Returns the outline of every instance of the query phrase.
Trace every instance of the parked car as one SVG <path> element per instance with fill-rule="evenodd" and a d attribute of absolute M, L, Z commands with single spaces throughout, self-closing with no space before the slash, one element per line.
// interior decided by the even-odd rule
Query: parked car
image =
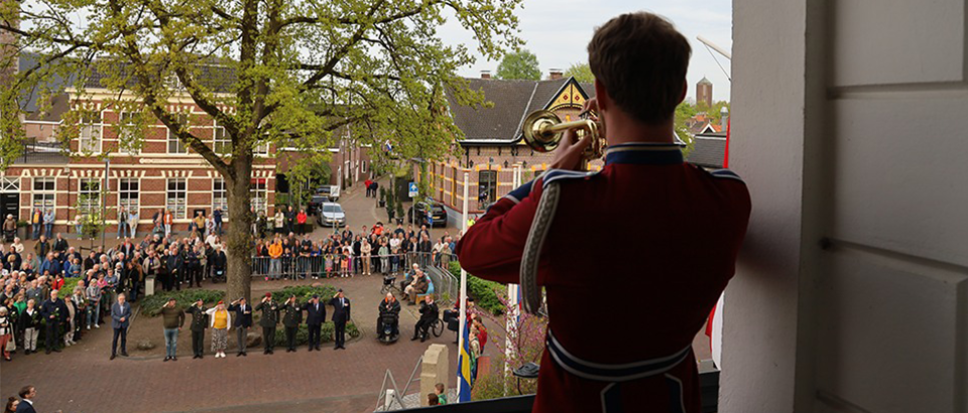
<path fill-rule="evenodd" d="M 438 227 L 447 227 L 447 213 L 442 204 L 434 202 L 424 201 L 420 201 L 411 206 L 407 213 L 407 218 L 408 222 L 420 225 L 428 224 L 427 212 L 428 210 L 432 211 L 433 221 L 433 226 Z"/>
<path fill-rule="evenodd" d="M 346 225 L 346 219 L 345 214 L 340 204 L 331 202 L 324 202 L 320 207 L 317 214 L 317 222 L 319 226 L 330 226 L 341 227 Z"/>
<path fill-rule="evenodd" d="M 319 187 L 316 192 L 316 196 L 322 196 L 327 197 L 328 200 L 334 202 L 338 201 L 340 196 L 340 189 L 338 185 L 325 185 Z"/>

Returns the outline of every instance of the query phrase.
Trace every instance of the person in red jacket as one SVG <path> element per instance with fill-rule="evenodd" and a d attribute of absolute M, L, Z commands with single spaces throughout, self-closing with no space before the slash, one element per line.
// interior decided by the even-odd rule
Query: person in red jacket
<path fill-rule="evenodd" d="M 308 230 L 306 226 L 307 219 L 307 215 L 304 209 L 300 209 L 300 212 L 297 214 L 296 219 L 298 226 L 298 230 L 297 230 L 299 234 L 305 234 Z"/>
<path fill-rule="evenodd" d="M 667 20 L 643 11 L 619 16 L 597 29 L 588 47 L 590 69 L 595 76 L 596 96 L 584 105 L 602 120 L 608 145 L 604 166 L 600 172 L 586 172 L 582 153 L 591 139 L 577 140 L 574 133 L 565 133 L 550 171 L 496 201 L 462 238 L 456 251 L 463 269 L 480 278 L 515 284 L 524 273 L 526 282 L 536 271 L 536 284 L 545 287 L 549 325 L 533 410 L 537 412 L 699 412 L 701 408 L 698 372 L 691 344 L 735 270 L 735 261 L 745 234 L 751 208 L 748 190 L 738 175 L 726 170 L 709 171 L 685 162 L 674 134 L 674 111 L 687 92 L 685 77 L 691 49 L 686 39 Z M 529 297 L 523 288 L 531 312 L 541 303 L 540 296 Z M 535 242 L 527 243 L 535 220 Z M 545 193 L 549 199 L 538 208 Z M 536 266 L 527 265 L 537 255 Z"/>

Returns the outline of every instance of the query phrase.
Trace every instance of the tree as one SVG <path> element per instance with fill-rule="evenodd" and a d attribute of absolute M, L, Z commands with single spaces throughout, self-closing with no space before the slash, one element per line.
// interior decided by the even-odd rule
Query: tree
<path fill-rule="evenodd" d="M 527 50 L 522 49 L 516 52 L 507 54 L 503 59 L 499 65 L 496 74 L 497 78 L 509 80 L 540 80 L 541 73 L 539 63 L 537 58 L 534 54 Z"/>
<path fill-rule="evenodd" d="M 256 146 L 284 144 L 313 158 L 324 159 L 333 140 L 331 131 L 345 125 L 363 142 L 377 147 L 387 139 L 394 139 L 395 152 L 404 159 L 442 153 L 461 132 L 446 114 L 443 90 L 448 90 L 459 104 L 483 104 L 483 95 L 467 89 L 467 82 L 456 75 L 455 70 L 474 61 L 465 46 L 446 47 L 436 34 L 447 10 L 465 29 L 475 33 L 475 49 L 488 59 L 500 59 L 506 50 L 521 46 L 514 12 L 522 0 L 349 0 L 338 2 L 315 0 L 243 0 L 236 2 L 204 0 L 186 2 L 166 0 L 48 0 L 41 3 L 8 1 L 0 3 L 0 29 L 14 34 L 19 48 L 39 54 L 39 66 L 17 73 L 12 83 L 0 91 L 0 171 L 21 152 L 20 97 L 30 89 L 51 94 L 54 75 L 66 79 L 76 90 L 73 100 L 81 104 L 91 96 L 83 87 L 95 73 L 114 98 L 104 102 L 160 121 L 175 137 L 201 157 L 225 179 L 232 220 L 226 238 L 228 258 L 227 291 L 229 297 L 250 296 L 251 250 L 249 194 Z M 218 153 L 189 127 L 194 119 L 172 111 L 169 102 L 190 101 L 223 127 L 231 147 Z M 66 116 L 63 140 L 77 137 L 77 128 L 70 125 L 83 121 L 83 104 L 74 105 L 79 114 Z"/>
<path fill-rule="evenodd" d="M 595 79 L 594 74 L 592 73 L 588 63 L 574 63 L 565 71 L 564 76 L 567 77 L 574 77 L 576 81 L 583 83 L 593 83 Z"/>

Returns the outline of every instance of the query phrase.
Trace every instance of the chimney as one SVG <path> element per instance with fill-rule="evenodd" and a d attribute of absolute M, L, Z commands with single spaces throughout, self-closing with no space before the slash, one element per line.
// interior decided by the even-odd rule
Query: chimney
<path fill-rule="evenodd" d="M 481 70 L 481 79 L 491 79 L 491 74 L 490 70 Z"/>
<path fill-rule="evenodd" d="M 550 69 L 550 80 L 558 80 L 562 78 L 563 76 L 563 71 L 560 69 L 559 69 L 554 68 Z"/>

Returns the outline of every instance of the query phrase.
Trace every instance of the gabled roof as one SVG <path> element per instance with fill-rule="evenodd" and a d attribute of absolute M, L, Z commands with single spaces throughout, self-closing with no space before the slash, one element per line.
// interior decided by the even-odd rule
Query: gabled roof
<path fill-rule="evenodd" d="M 522 80 L 505 80 L 470 78 L 466 79 L 470 90 L 482 90 L 486 101 L 493 102 L 493 107 L 486 108 L 459 105 L 449 93 L 448 100 L 450 111 L 455 123 L 464 133 L 466 141 L 489 143 L 515 143 L 520 137 L 521 122 L 528 114 L 536 110 L 548 108 L 568 85 L 575 85 L 585 100 L 594 96 L 594 88 L 587 84 L 580 84 L 570 77 L 553 80 L 532 81 Z"/>
<path fill-rule="evenodd" d="M 721 132 L 714 133 L 698 134 L 694 136 L 694 150 L 688 154 L 686 161 L 693 163 L 706 168 L 711 168 L 718 169 L 723 167 L 726 143 L 726 134 Z"/>

